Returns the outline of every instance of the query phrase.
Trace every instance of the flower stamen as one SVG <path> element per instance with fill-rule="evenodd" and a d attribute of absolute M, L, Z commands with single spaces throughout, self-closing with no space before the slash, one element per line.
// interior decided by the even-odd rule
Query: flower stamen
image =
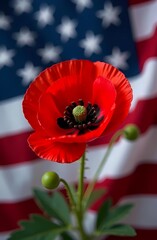
<path fill-rule="evenodd" d="M 101 117 L 98 116 L 100 111 L 99 107 L 97 104 L 93 104 L 93 106 L 89 101 L 86 107 L 84 104 L 84 101 L 81 99 L 79 99 L 77 103 L 75 102 L 71 102 L 71 103 L 68 107 L 67 105 L 64 112 L 64 116 L 57 119 L 58 126 L 64 129 L 71 129 L 71 128 L 79 130 L 79 134 L 85 133 L 86 131 L 90 131 L 96 129 L 100 124 L 103 120 L 104 118 L 103 114 Z"/>
<path fill-rule="evenodd" d="M 82 99 L 79 99 L 78 101 L 79 105 L 84 106 L 84 103 Z"/>

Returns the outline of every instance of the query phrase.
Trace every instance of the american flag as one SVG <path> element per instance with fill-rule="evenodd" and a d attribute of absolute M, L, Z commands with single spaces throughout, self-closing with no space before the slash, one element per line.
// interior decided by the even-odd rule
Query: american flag
<path fill-rule="evenodd" d="M 31 130 L 23 115 L 21 105 L 23 95 L 31 81 L 37 76 L 40 71 L 57 62 L 75 58 L 109 62 L 121 70 L 128 77 L 133 89 L 134 98 L 129 115 L 124 123 L 134 123 L 138 125 L 141 131 L 141 137 L 133 143 L 123 139 L 117 142 L 100 177 L 97 186 L 105 186 L 108 190 L 107 195 L 113 198 L 114 203 L 127 202 L 134 202 L 134 208 L 125 221 L 135 227 L 137 234 L 134 240 L 142 240 L 157 239 L 157 130 L 156 126 L 157 122 L 157 6 L 157 0 L 131 0 L 127 1 L 121 0 L 39 0 L 9 0 L 0 2 L 0 240 L 5 240 L 11 231 L 17 228 L 17 221 L 27 219 L 29 214 L 40 212 L 32 197 L 32 187 L 41 185 L 40 178 L 45 171 L 53 169 L 65 179 L 72 182 L 76 181 L 76 177 L 78 166 L 78 162 L 68 165 L 62 165 L 38 159 L 28 146 L 27 139 Z M 105 153 L 110 136 L 106 136 L 92 143 L 88 148 L 88 164 L 90 168 L 86 173 L 87 180 L 91 180 L 97 165 Z M 91 209 L 89 221 L 94 218 L 98 205 Z M 109 237 L 108 240 L 121 239 L 117 237 Z M 124 240 L 130 239 L 124 236 Z"/>

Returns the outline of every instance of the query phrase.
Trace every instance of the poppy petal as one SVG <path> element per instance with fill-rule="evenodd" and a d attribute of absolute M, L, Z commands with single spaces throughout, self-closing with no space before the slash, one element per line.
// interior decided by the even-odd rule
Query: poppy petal
<path fill-rule="evenodd" d="M 33 129 L 40 130 L 41 127 L 38 121 L 37 117 L 38 105 L 39 99 L 42 94 L 50 85 L 50 80 L 49 78 L 43 79 L 42 77 L 42 73 L 45 75 L 47 75 L 46 73 L 50 71 L 48 69 L 43 72 L 37 77 L 35 81 L 32 82 L 27 90 L 22 103 L 23 109 L 23 110 L 25 117 L 29 122 Z"/>
<path fill-rule="evenodd" d="M 84 97 L 88 86 L 88 80 L 93 81 L 94 81 L 95 77 L 95 69 L 93 64 L 94 63 L 87 60 L 71 60 L 55 64 L 42 72 L 38 76 L 30 85 L 25 94 L 23 102 L 23 110 L 25 117 L 29 122 L 32 127 L 37 130 L 37 129 L 40 130 L 41 126 L 40 126 L 37 118 L 38 104 L 40 96 L 57 80 L 63 77 L 68 76 L 78 76 L 79 79 L 83 79 L 83 84 L 82 93 Z"/>
<path fill-rule="evenodd" d="M 67 106 L 72 102 L 78 102 L 79 99 L 81 99 L 86 103 L 89 101 L 91 101 L 92 95 L 92 85 L 93 85 L 91 80 L 88 76 L 86 79 L 86 81 L 78 76 L 74 75 L 72 76 L 67 76 L 57 80 L 56 82 L 47 89 L 47 92 L 51 94 L 54 102 L 61 114 L 62 117 L 66 107 Z"/>
<path fill-rule="evenodd" d="M 113 113 L 115 109 L 116 92 L 114 86 L 111 82 L 106 79 L 102 77 L 99 77 L 94 81 L 93 86 L 93 92 L 92 103 L 98 105 L 100 109 L 100 113 L 101 117 L 104 116 L 104 119 L 98 128 L 94 129 L 93 130 L 83 134 L 77 136 L 75 133 L 72 135 L 68 135 L 60 136 L 59 139 L 55 137 L 56 141 L 58 139 L 58 141 L 73 142 L 86 142 L 91 141 L 95 139 L 101 135 L 103 133 L 109 122 L 112 117 Z"/>
<path fill-rule="evenodd" d="M 53 100 L 52 96 L 50 93 L 44 92 L 46 93 L 43 93 L 39 100 L 39 104 L 38 115 L 38 120 L 43 130 L 45 130 L 47 134 L 49 137 L 54 136 L 54 137 L 67 134 L 67 131 L 64 129 L 60 128 L 58 124 L 57 125 L 57 120 L 61 115 Z"/>
<path fill-rule="evenodd" d="M 114 113 L 110 122 L 105 130 L 105 134 L 115 129 L 121 124 L 128 114 L 133 96 L 131 86 L 129 82 L 126 78 L 124 74 L 117 69 L 111 65 L 106 63 L 100 62 L 95 62 L 94 64 L 96 68 L 97 74 L 98 76 L 102 76 L 106 77 L 109 81 L 111 81 L 114 86 L 117 93 L 117 95 L 115 103 L 116 105 Z"/>
<path fill-rule="evenodd" d="M 93 92 L 92 103 L 98 105 L 101 111 L 103 111 L 104 115 L 106 116 L 109 111 L 114 103 L 116 99 L 116 95 L 117 95 L 113 84 L 108 80 L 101 76 L 94 81 L 93 88 Z"/>
<path fill-rule="evenodd" d="M 33 151 L 41 158 L 48 159 L 46 160 L 54 161 L 60 163 L 71 163 L 77 160 L 82 156 L 85 151 L 86 145 L 85 143 L 77 144 L 79 143 L 74 143 L 68 144 L 60 142 L 55 142 L 50 138 L 48 138 L 41 134 L 36 132 L 31 135 L 30 136 L 28 139 L 29 144 Z"/>

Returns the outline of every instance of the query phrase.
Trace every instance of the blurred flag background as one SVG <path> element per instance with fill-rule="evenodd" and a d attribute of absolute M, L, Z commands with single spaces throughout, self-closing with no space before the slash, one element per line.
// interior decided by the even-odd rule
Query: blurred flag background
<path fill-rule="evenodd" d="M 123 139 L 116 143 L 113 151 L 101 175 L 97 186 L 105 186 L 108 190 L 102 201 L 108 196 L 113 197 L 113 202 L 131 202 L 135 204 L 131 214 L 124 220 L 128 223 L 133 225 L 137 231 L 137 236 L 133 239 L 142 240 L 157 239 L 157 115 L 157 0 L 132 0 L 128 1 L 120 0 L 32 0 L 8 0 L 0 2 L 0 240 L 5 240 L 10 232 L 17 228 L 17 222 L 22 219 L 27 219 L 29 214 L 39 212 L 32 196 L 32 187 L 41 185 L 40 180 L 43 173 L 48 170 L 56 170 L 64 178 L 70 181 L 76 181 L 78 162 L 68 165 L 62 165 L 38 159 L 28 147 L 27 140 L 31 130 L 23 115 L 21 105 L 23 95 L 32 80 L 37 76 L 40 71 L 57 62 L 73 58 L 82 59 L 89 59 L 93 61 L 106 61 L 120 69 L 128 77 L 133 89 L 134 98 L 130 112 L 124 124 L 129 123 L 134 123 L 138 125 L 141 131 L 141 137 L 133 143 Z M 111 134 L 94 142 L 88 147 L 88 164 L 90 168 L 86 173 L 87 180 L 91 180 L 97 165 L 105 153 Z M 97 210 L 98 204 L 92 207 L 92 214 Z M 109 236 L 108 240 L 115 240 L 121 238 Z M 124 236 L 124 240 L 130 239 Z"/>

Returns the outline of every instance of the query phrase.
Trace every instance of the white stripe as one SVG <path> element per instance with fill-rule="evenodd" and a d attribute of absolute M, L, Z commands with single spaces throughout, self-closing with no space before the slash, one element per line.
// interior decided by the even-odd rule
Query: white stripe
<path fill-rule="evenodd" d="M 137 195 L 139 196 L 135 196 L 125 197 L 119 204 L 130 203 L 134 205 L 131 211 L 126 218 L 122 220 L 121 223 L 128 224 L 134 227 L 134 228 L 148 230 L 156 230 L 157 226 L 157 197 L 154 195 Z M 93 226 L 95 222 L 96 218 L 96 213 L 93 211 L 91 211 L 87 214 L 86 219 L 89 227 L 89 225 Z"/>
<path fill-rule="evenodd" d="M 30 127 L 25 119 L 23 115 L 22 106 L 22 102 L 23 96 L 22 96 L 0 102 L 0 136 L 5 136 L 9 135 L 14 134 L 25 131 L 30 130 Z"/>
<path fill-rule="evenodd" d="M 72 181 L 75 179 L 76 181 L 77 170 L 78 166 L 78 162 L 74 164 L 68 165 L 57 164 L 49 161 L 44 160 L 40 160 L 42 159 L 31 162 L 24 163 L 11 166 L 3 167 L 0 168 L 0 202 L 6 202 L 4 203 L 18 201 L 32 197 L 32 188 L 36 186 L 42 187 L 41 186 L 41 178 L 44 172 L 47 171 L 55 171 L 63 178 L 68 179 L 68 181 Z"/>
<path fill-rule="evenodd" d="M 30 128 L 27 122 L 24 118 L 22 110 L 21 102 L 23 97 L 22 96 L 11 100 L 4 101 L 0 103 L 0 135 L 1 137 L 13 134 L 18 134 L 19 132 L 23 132 L 29 130 Z M 134 100 L 133 98 L 132 108 L 134 108 L 139 99 L 143 99 L 151 97 L 157 95 L 157 83 L 156 79 L 157 73 L 157 59 L 152 59 L 148 61 L 147 61 L 144 68 L 142 73 L 140 75 L 133 78 L 129 78 L 133 89 Z"/>
<path fill-rule="evenodd" d="M 6 233 L 0 233 L 0 240 L 7 240 L 9 237 L 10 233 L 8 232 L 4 232 Z"/>
<path fill-rule="evenodd" d="M 133 226 L 140 229 L 157 229 L 157 196 L 155 195 L 146 195 L 142 194 L 144 195 L 132 196 L 126 197 L 120 202 L 123 203 L 132 203 L 134 206 L 129 215 L 122 221 Z"/>
<path fill-rule="evenodd" d="M 143 135 L 137 140 L 133 142 L 123 139 L 116 144 L 107 161 L 105 166 L 102 171 L 100 178 L 101 180 L 105 177 L 114 178 L 118 178 L 126 176 L 133 172 L 137 165 L 141 164 L 142 163 L 157 163 L 157 150 L 156 146 L 157 138 L 157 128 L 153 127 L 151 127 L 148 132 L 147 132 Z M 92 180 L 93 175 L 93 171 L 96 167 L 96 166 L 103 157 L 106 151 L 106 148 L 102 146 L 96 148 L 94 147 L 90 150 L 89 155 L 89 159 L 91 159 L 90 164 L 90 168 L 89 173 L 87 173 L 88 177 L 89 175 Z"/>
<path fill-rule="evenodd" d="M 149 38 L 151 37 L 156 27 L 157 23 L 157 1 L 155 0 L 156 1 L 151 1 L 133 6 L 129 8 L 130 17 L 132 25 L 134 37 L 135 40 L 138 41 Z"/>
<path fill-rule="evenodd" d="M 151 59 L 150 59 L 146 62 L 142 72 L 141 73 L 141 74 L 132 78 L 130 78 L 131 85 L 133 90 L 133 99 L 131 109 L 133 109 L 136 105 L 139 100 L 143 100 L 145 99 L 152 98 L 157 95 L 157 83 L 156 79 L 157 73 L 157 58 L 153 58 Z"/>
<path fill-rule="evenodd" d="M 77 180 L 78 170 L 78 161 L 72 164 L 63 164 L 65 165 L 50 162 L 45 160 L 36 160 L 38 161 L 29 162 L 10 166 L 0 167 L 0 202 L 10 202 L 23 200 L 28 198 L 32 196 L 32 188 L 35 186 L 41 186 L 40 180 L 42 175 L 45 171 L 55 171 L 63 178 L 70 182 Z M 105 177 L 116 178 L 123 177 L 133 172 L 137 165 L 141 163 L 157 163 L 157 150 L 156 146 L 157 138 L 157 128 L 153 127 L 139 139 L 135 142 L 130 142 L 123 139 L 116 144 L 113 151 L 110 156 L 105 166 L 102 170 L 100 178 L 101 180 Z M 91 169 L 86 171 L 86 175 L 87 179 L 92 179 L 95 172 L 100 162 L 104 155 L 106 148 L 102 146 L 101 147 L 93 148 L 88 152 L 87 156 L 89 160 L 86 165 Z"/>

